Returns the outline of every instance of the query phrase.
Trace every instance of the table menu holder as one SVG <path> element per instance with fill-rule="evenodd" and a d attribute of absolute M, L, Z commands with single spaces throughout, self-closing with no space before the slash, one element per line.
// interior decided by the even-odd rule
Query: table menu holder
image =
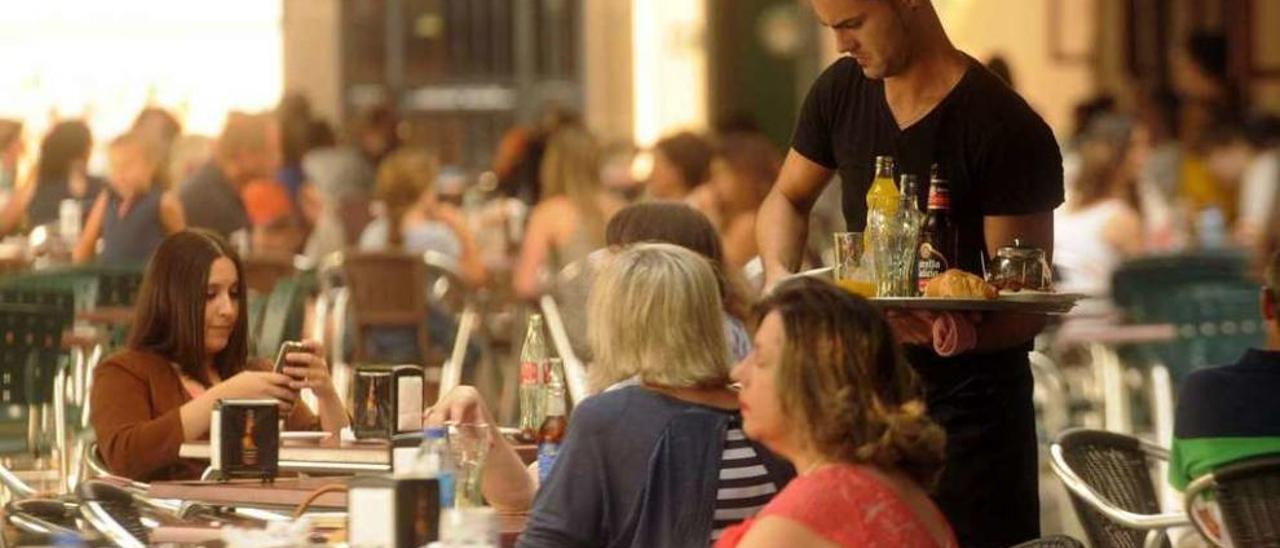
<path fill-rule="evenodd" d="M 439 539 L 440 507 L 439 483 L 433 478 L 405 478 L 382 476 L 357 476 L 349 480 L 348 502 L 347 541 L 350 546 L 373 546 L 416 547 L 425 545 Z"/>
<path fill-rule="evenodd" d="M 353 430 L 356 439 L 390 439 L 397 433 L 419 431 L 422 427 L 424 375 L 421 367 L 413 365 L 396 365 L 392 366 L 361 366 L 357 368 L 353 384 L 355 405 Z"/>
<path fill-rule="evenodd" d="M 272 399 L 222 399 L 215 404 L 211 415 L 210 438 L 210 469 L 214 477 L 221 481 L 237 478 L 259 478 L 264 482 L 273 482 L 278 472 L 280 437 L 280 420 L 278 402 Z"/>

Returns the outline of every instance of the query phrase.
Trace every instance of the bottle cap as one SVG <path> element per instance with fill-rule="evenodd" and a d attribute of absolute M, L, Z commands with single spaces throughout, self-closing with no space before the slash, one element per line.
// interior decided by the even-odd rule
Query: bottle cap
<path fill-rule="evenodd" d="M 447 429 L 444 427 L 428 427 L 423 430 L 423 435 L 425 439 L 443 439 L 447 437 Z"/>

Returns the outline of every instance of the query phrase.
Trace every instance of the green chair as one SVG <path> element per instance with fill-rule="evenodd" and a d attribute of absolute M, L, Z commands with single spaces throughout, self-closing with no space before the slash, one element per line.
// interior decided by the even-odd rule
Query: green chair
<path fill-rule="evenodd" d="M 54 393 L 54 382 L 64 354 L 61 346 L 63 334 L 70 324 L 69 317 L 61 310 L 39 305 L 0 303 L 0 400 L 6 404 L 39 405 L 51 403 Z"/>
<path fill-rule="evenodd" d="M 1220 251 L 1144 258 L 1126 262 L 1113 276 L 1113 300 L 1123 310 L 1126 322 L 1142 324 L 1169 323 L 1178 329 L 1177 339 L 1167 343 L 1136 345 L 1129 358 L 1161 361 L 1168 367 L 1175 383 L 1197 368 L 1234 362 L 1247 347 L 1261 345 L 1265 330 L 1258 306 L 1258 283 L 1247 278 L 1245 256 L 1241 253 Z"/>
<path fill-rule="evenodd" d="M 274 357 L 283 341 L 300 339 L 302 332 L 307 283 L 299 275 L 278 280 L 270 295 L 266 298 L 265 309 L 262 314 L 261 325 L 258 333 L 254 355 L 261 357 Z"/>

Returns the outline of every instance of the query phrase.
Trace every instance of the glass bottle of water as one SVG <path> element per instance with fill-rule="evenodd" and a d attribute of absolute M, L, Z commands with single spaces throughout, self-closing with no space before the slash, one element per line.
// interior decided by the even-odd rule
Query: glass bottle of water
<path fill-rule="evenodd" d="M 417 454 L 411 475 L 422 478 L 434 478 L 438 480 L 441 508 L 452 508 L 454 504 L 455 491 L 454 482 L 454 468 L 448 442 L 447 430 L 443 427 L 429 427 L 423 430 L 423 442 Z"/>

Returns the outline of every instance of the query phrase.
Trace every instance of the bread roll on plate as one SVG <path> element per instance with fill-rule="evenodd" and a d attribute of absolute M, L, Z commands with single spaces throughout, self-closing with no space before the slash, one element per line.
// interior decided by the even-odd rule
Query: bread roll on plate
<path fill-rule="evenodd" d="M 926 283 L 924 298 L 975 299 L 991 300 L 997 298 L 998 290 L 976 275 L 957 269 L 950 269 Z"/>

